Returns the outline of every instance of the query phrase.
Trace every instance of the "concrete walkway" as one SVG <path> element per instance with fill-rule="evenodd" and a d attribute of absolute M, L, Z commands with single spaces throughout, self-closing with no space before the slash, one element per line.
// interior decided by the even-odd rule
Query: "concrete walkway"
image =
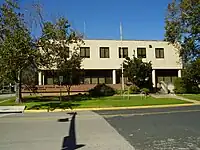
<path fill-rule="evenodd" d="M 0 97 L 0 99 L 9 98 L 10 97 L 14 97 L 16 95 L 14 94 L 1 94 Z"/>
<path fill-rule="evenodd" d="M 0 106 L 0 113 L 20 113 L 24 112 L 25 106 Z"/>
<path fill-rule="evenodd" d="M 118 132 L 99 115 L 91 111 L 81 111 L 83 112 L 78 112 L 75 116 L 72 112 L 72 115 L 65 113 L 67 112 L 51 113 L 34 113 L 10 115 L 0 119 L 0 136 L 0 149 L 3 150 L 13 149 L 16 150 L 73 150 L 77 149 L 80 150 L 135 150 Z"/>
<path fill-rule="evenodd" d="M 193 103 L 198 104 L 200 104 L 200 101 L 188 99 L 180 96 L 178 96 L 174 94 L 151 94 L 152 97 L 159 98 L 173 98 L 182 100 Z"/>
<path fill-rule="evenodd" d="M 79 112 L 77 116 L 76 126 L 77 134 L 77 140 L 80 144 L 82 143 L 84 144 L 85 142 L 85 146 L 80 149 L 83 150 L 135 150 L 116 130 L 99 115 L 93 112 L 89 111 L 85 111 L 83 112 Z"/>
<path fill-rule="evenodd" d="M 0 95 L 0 103 L 3 103 L 10 100 L 8 99 L 15 96 L 15 94 L 2 94 L 4 95 Z M 4 101 L 4 99 L 5 99 L 5 100 Z"/>

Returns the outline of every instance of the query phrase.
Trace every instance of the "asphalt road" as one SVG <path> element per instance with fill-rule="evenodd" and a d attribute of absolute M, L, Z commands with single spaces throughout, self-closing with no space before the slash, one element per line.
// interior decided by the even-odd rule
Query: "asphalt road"
<path fill-rule="evenodd" d="M 137 150 L 200 150 L 200 106 L 191 106 L 189 107 L 170 108 L 154 109 L 150 109 L 128 110 L 102 111 L 94 111 L 102 116 L 136 149 Z"/>

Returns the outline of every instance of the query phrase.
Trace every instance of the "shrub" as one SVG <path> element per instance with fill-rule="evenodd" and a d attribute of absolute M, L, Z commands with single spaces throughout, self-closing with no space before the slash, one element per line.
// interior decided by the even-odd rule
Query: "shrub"
<path fill-rule="evenodd" d="M 115 90 L 115 94 L 119 94 L 118 95 L 122 94 L 123 91 L 121 90 Z"/>
<path fill-rule="evenodd" d="M 181 78 L 177 78 L 174 82 L 174 92 L 177 94 L 182 94 L 187 92 L 186 84 L 185 84 L 183 79 Z"/>
<path fill-rule="evenodd" d="M 108 96 L 113 96 L 115 94 L 115 90 L 111 87 L 104 84 L 98 84 L 98 85 L 93 88 L 94 89 L 89 90 L 89 95 L 93 97 Z"/>
<path fill-rule="evenodd" d="M 135 94 L 139 93 L 140 90 L 138 86 L 134 85 L 131 85 L 129 88 L 129 93 L 131 94 Z"/>
<path fill-rule="evenodd" d="M 143 93 L 147 95 L 150 93 L 150 90 L 146 88 L 142 88 L 141 91 Z"/>

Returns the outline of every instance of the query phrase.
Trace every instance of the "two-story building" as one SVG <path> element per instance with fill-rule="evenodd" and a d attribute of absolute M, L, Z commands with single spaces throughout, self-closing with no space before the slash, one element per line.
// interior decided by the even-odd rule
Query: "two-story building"
<path fill-rule="evenodd" d="M 96 84 L 100 83 L 113 84 L 117 84 L 121 83 L 121 74 L 120 76 L 121 69 L 121 65 L 125 57 L 129 56 L 130 58 L 134 55 L 139 58 L 146 62 L 152 61 L 152 82 L 154 87 L 156 87 L 158 82 L 163 81 L 166 83 L 172 83 L 176 78 L 181 76 L 181 72 L 182 66 L 179 55 L 178 50 L 171 44 L 167 42 L 163 41 L 154 41 L 148 40 L 150 41 L 142 40 L 122 40 L 124 41 L 116 40 L 84 40 L 84 44 L 80 47 L 80 53 L 81 57 L 84 57 L 82 64 L 82 68 L 84 68 L 85 74 L 82 84 Z M 38 85 L 55 84 L 58 80 L 58 75 L 54 74 L 48 70 L 40 70 L 38 77 Z M 73 51 L 73 46 L 69 46 L 69 51 Z"/>

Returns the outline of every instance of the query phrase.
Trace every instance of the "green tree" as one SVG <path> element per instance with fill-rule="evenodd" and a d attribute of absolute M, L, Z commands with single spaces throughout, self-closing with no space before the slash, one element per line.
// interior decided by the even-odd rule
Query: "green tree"
<path fill-rule="evenodd" d="M 199 93 L 200 91 L 199 87 L 200 83 L 200 58 L 197 59 L 193 61 L 189 64 L 187 64 L 186 68 L 183 72 L 183 77 L 182 77 L 184 81 L 184 82 L 187 86 L 186 87 L 187 91 L 185 92 L 190 93 Z"/>
<path fill-rule="evenodd" d="M 152 73 L 152 67 L 151 62 L 144 62 L 140 59 L 135 57 L 132 58 L 134 59 L 130 59 L 128 56 L 124 62 L 124 75 L 129 78 L 128 79 L 131 83 L 141 88 L 147 87 L 148 88 L 152 88 L 152 83 L 151 79 Z"/>
<path fill-rule="evenodd" d="M 63 80 L 64 79 L 62 84 L 66 86 L 67 88 L 68 94 L 70 94 L 70 89 L 72 85 L 75 85 L 80 83 L 82 73 L 81 69 L 81 65 L 82 59 L 79 55 L 78 51 L 77 51 L 79 47 L 82 42 L 81 36 L 80 36 L 71 28 L 67 19 L 60 17 L 62 18 L 59 18 L 55 24 L 54 24 L 50 22 L 45 22 L 43 27 L 41 39 L 38 42 L 42 52 L 41 60 L 44 65 L 48 68 L 50 68 L 54 67 L 58 70 L 59 74 L 59 75 L 63 76 Z M 70 47 L 73 45 L 74 46 L 71 50 Z"/>
<path fill-rule="evenodd" d="M 200 71 L 199 73 L 198 68 L 200 56 L 200 4 L 200 0 L 174 0 L 168 5 L 167 14 L 165 21 L 166 25 L 165 26 L 166 31 L 165 36 L 165 40 L 168 41 L 179 49 L 179 53 L 183 63 L 183 67 L 184 67 L 182 79 L 187 88 L 186 92 L 190 92 L 190 93 L 199 91 L 198 85 L 200 84 L 199 81 L 199 77 Z"/>
<path fill-rule="evenodd" d="M 22 101 L 21 91 L 22 81 L 22 72 L 27 69 L 26 68 L 32 64 L 34 64 L 35 65 L 37 53 L 37 50 L 36 50 L 29 31 L 27 27 L 24 18 L 24 14 L 20 13 L 20 9 L 16 1 L 9 0 L 5 0 L 5 1 L 0 7 L 0 69 L 1 79 L 8 79 L 15 82 L 16 84 L 17 89 L 16 94 L 16 102 L 19 103 Z"/>
<path fill-rule="evenodd" d="M 200 57 L 200 5 L 200 0 L 174 0 L 168 5 L 167 14 L 167 15 L 165 19 L 165 29 L 166 31 L 165 36 L 165 40 L 170 42 L 173 44 L 179 43 L 181 46 L 179 50 L 180 50 L 180 55 L 182 58 L 184 62 L 184 64 L 194 60 Z"/>

